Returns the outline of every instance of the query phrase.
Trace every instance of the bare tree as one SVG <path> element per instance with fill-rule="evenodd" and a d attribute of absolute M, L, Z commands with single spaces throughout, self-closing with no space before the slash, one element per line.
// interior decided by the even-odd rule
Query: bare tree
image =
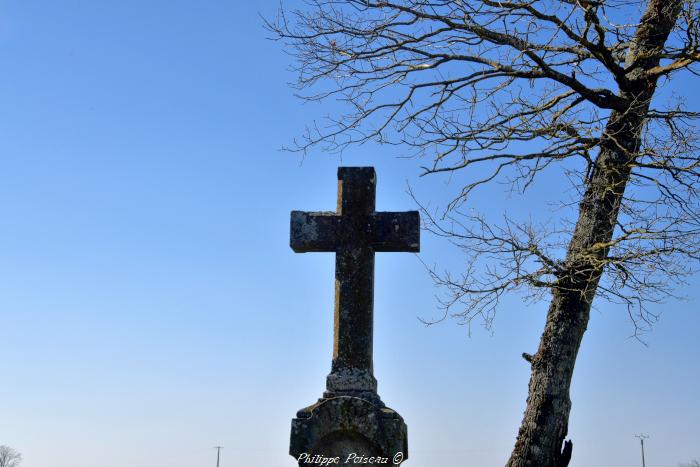
<path fill-rule="evenodd" d="M 700 253 L 698 190 L 700 167 L 694 121 L 700 114 L 686 109 L 680 96 L 659 105 L 658 90 L 678 72 L 694 73 L 693 66 L 700 59 L 698 10 L 694 0 L 456 0 L 448 1 L 308 0 L 303 10 L 281 11 L 267 26 L 296 57 L 299 90 L 306 100 L 340 99 L 348 105 L 346 113 L 310 127 L 292 149 L 303 151 L 315 146 L 334 152 L 367 141 L 406 146 L 421 163 L 424 174 L 466 172 L 469 177 L 451 203 L 439 212 L 424 209 L 428 229 L 456 244 L 467 256 L 467 267 L 461 275 L 431 273 L 446 290 L 444 312 L 469 322 L 480 315 L 489 325 L 504 293 L 522 291 L 532 299 L 550 298 L 545 328 L 536 354 L 522 354 L 532 367 L 526 410 L 508 466 L 567 466 L 573 449 L 570 441 L 565 442 L 571 405 L 569 389 L 577 355 L 595 296 L 625 304 L 638 333 L 657 318 L 648 305 L 670 296 L 675 286 L 691 273 Z M 507 182 L 513 190 L 524 192 L 546 172 L 570 179 L 576 196 L 562 200 L 561 218 L 545 226 L 506 217 L 500 223 L 463 210 L 470 193 L 490 181 Z"/>
<path fill-rule="evenodd" d="M 679 467 L 700 467 L 700 461 L 699 461 L 696 459 L 686 463 L 679 464 Z"/>
<path fill-rule="evenodd" d="M 0 445 L 0 467 L 18 467 L 22 460 L 22 457 L 20 453 L 9 447 L 5 445 Z"/>

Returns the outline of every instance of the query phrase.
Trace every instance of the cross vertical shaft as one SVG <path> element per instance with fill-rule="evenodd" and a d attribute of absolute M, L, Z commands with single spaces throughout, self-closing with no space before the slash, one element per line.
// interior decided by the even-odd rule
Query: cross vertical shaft
<path fill-rule="evenodd" d="M 366 246 L 360 246 L 355 248 L 345 247 L 336 252 L 334 328 L 333 372 L 340 371 L 343 367 L 366 369 L 371 373 L 373 369 L 373 318 L 374 252 Z M 355 335 L 362 335 L 362 339 L 354 339 Z"/>
<path fill-rule="evenodd" d="M 376 380 L 373 375 L 373 304 L 374 282 L 374 253 L 366 234 L 370 221 L 370 216 L 374 213 L 376 200 L 376 176 L 373 169 L 365 168 L 339 168 L 338 175 L 337 212 L 341 217 L 343 223 L 338 236 L 340 241 L 336 249 L 334 329 L 334 347 L 332 369 L 327 382 L 327 390 L 334 393 L 355 390 L 376 392 Z"/>

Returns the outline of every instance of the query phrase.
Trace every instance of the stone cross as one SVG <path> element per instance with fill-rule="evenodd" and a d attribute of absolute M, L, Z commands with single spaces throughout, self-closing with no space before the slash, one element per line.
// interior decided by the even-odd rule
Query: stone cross
<path fill-rule="evenodd" d="M 373 326 L 374 252 L 419 252 L 420 219 L 418 211 L 398 212 L 375 212 L 376 175 L 373 167 L 339 167 L 338 174 L 337 212 L 311 212 L 293 211 L 291 215 L 291 247 L 296 252 L 336 252 L 335 284 L 334 339 L 332 369 L 327 379 L 327 397 L 343 394 L 348 395 L 363 395 L 376 394 L 376 380 L 373 375 Z"/>
<path fill-rule="evenodd" d="M 408 458 L 407 428 L 400 414 L 384 405 L 377 393 L 377 383 L 373 373 L 373 322 L 374 252 L 402 251 L 417 252 L 419 248 L 420 221 L 418 212 L 375 212 L 376 174 L 372 167 L 340 167 L 338 171 L 338 198 L 336 212 L 309 212 L 293 211 L 291 215 L 291 247 L 296 252 L 336 252 L 335 285 L 334 339 L 332 367 L 326 383 L 326 393 L 315 404 L 300 410 L 292 421 L 290 452 L 301 466 L 337 458 L 342 465 L 361 463 L 370 467 L 390 464 L 397 465 Z"/>

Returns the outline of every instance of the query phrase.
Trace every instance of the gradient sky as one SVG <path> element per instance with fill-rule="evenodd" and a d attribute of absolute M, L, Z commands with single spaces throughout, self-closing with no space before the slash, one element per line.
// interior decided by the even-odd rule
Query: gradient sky
<path fill-rule="evenodd" d="M 258 14 L 273 15 L 278 2 L 0 0 L 0 439 L 24 454 L 23 467 L 186 467 L 215 465 L 214 445 L 223 445 L 222 466 L 295 466 L 287 452 L 291 417 L 321 395 L 331 362 L 333 254 L 294 254 L 288 247 L 289 210 L 333 210 L 337 165 L 375 165 L 378 175 L 378 209 L 405 210 L 416 208 L 405 190 L 409 182 L 420 196 L 437 203 L 448 199 L 463 179 L 420 178 L 417 161 L 397 158 L 401 150 L 368 145 L 348 151 L 342 159 L 317 152 L 304 159 L 278 150 L 302 131 L 304 123 L 337 110 L 335 104 L 304 105 L 288 89 L 290 59 L 276 42 L 267 41 Z M 439 316 L 434 296 L 437 292 L 416 255 L 379 253 L 376 260 L 375 369 L 383 399 L 404 416 L 409 428 L 410 466 L 502 466 L 510 453 L 524 408 L 529 371 L 520 353 L 536 351 L 547 303 L 525 306 L 517 296 L 503 302 L 493 332 L 459 326 L 452 320 L 427 328 L 417 319 Z M 573 382 L 570 436 L 574 442 L 573 467 L 641 465 L 636 433 L 647 432 L 647 467 L 673 466 L 700 456 L 698 278 L 679 291 L 689 299 L 652 307 L 664 315 L 642 345 L 629 337 L 633 330 L 622 307 L 597 302 L 579 357 Z M 532 193 L 538 204 L 510 197 L 498 186 L 481 191 L 472 202 L 481 211 L 523 214 L 547 209 L 544 201 L 564 185 L 553 178 Z M 445 243 L 424 234 L 421 258 L 459 271 L 461 257 Z M 679 78 L 673 85 L 688 90 L 689 82 Z"/>

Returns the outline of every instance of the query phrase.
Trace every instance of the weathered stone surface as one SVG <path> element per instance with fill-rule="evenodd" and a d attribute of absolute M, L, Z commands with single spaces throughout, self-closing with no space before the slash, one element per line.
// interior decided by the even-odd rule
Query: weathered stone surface
<path fill-rule="evenodd" d="M 394 460 L 399 452 L 402 460 L 407 457 L 407 428 L 401 416 L 390 408 L 381 408 L 370 402 L 360 398 L 347 396 L 341 396 L 328 399 L 321 399 L 317 404 L 299 411 L 292 423 L 290 454 L 299 460 L 299 466 L 309 457 L 300 458 L 304 453 L 310 457 L 315 455 L 332 458 L 336 457 L 340 458 L 339 464 L 353 464 L 356 458 L 362 456 L 369 459 L 377 456 L 376 462 L 363 463 L 362 465 L 382 466 L 395 465 Z"/>
<path fill-rule="evenodd" d="M 373 322 L 374 252 L 419 251 L 420 235 L 420 221 L 418 212 L 375 212 L 376 174 L 372 167 L 340 167 L 338 171 L 338 195 L 337 212 L 292 212 L 290 245 L 295 252 L 336 252 L 334 331 L 334 344 L 331 371 L 327 378 L 325 395 L 317 404 L 299 412 L 293 423 L 290 453 L 297 458 L 302 454 L 342 456 L 345 452 L 373 456 L 382 456 L 391 458 L 399 452 L 406 456 L 406 425 L 397 413 L 385 407 L 377 393 L 377 383 L 373 373 Z"/>

